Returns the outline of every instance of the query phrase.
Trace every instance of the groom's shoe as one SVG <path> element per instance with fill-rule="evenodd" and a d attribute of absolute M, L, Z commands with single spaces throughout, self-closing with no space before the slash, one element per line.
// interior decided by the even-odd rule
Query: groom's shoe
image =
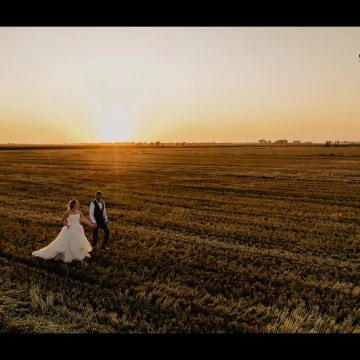
<path fill-rule="evenodd" d="M 109 247 L 105 246 L 102 246 L 101 249 L 105 250 L 109 250 Z"/>

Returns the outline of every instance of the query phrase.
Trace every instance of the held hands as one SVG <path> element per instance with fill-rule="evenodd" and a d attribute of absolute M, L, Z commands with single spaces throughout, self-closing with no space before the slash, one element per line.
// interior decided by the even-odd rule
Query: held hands
<path fill-rule="evenodd" d="M 90 225 L 94 228 L 98 227 L 97 226 L 97 225 L 98 224 L 94 223 Z"/>

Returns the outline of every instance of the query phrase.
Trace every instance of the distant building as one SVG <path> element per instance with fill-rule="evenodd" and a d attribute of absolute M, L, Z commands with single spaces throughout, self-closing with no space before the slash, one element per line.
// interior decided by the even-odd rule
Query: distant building
<path fill-rule="evenodd" d="M 299 140 L 294 140 L 293 143 L 295 144 L 299 144 L 302 142 Z"/>
<path fill-rule="evenodd" d="M 288 144 L 288 140 L 284 139 L 279 140 L 275 141 L 275 144 Z"/>

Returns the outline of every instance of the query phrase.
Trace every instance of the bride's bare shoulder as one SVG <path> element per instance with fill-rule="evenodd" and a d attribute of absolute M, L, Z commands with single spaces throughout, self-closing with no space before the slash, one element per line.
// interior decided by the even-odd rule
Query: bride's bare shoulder
<path fill-rule="evenodd" d="M 66 210 L 63 214 L 62 218 L 63 216 L 63 218 L 68 217 L 70 210 Z"/>

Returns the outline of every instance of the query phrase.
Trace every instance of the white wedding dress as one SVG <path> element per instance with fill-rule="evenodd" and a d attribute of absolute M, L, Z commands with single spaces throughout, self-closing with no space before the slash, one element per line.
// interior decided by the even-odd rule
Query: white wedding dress
<path fill-rule="evenodd" d="M 36 257 L 42 258 L 46 260 L 50 259 L 61 260 L 67 263 L 74 261 L 81 261 L 85 258 L 89 258 L 92 256 L 88 253 L 92 251 L 92 247 L 85 235 L 83 226 L 80 223 L 80 213 L 75 214 L 70 214 L 67 220 L 70 227 L 64 226 L 56 238 L 48 245 L 32 253 Z"/>

